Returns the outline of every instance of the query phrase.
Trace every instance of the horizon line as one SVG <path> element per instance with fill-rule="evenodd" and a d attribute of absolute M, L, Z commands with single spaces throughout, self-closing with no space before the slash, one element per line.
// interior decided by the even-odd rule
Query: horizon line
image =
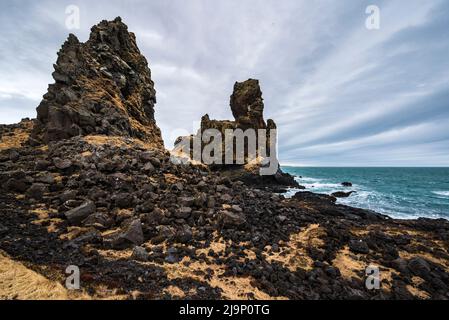
<path fill-rule="evenodd" d="M 449 165 L 445 166 L 437 165 L 422 165 L 424 166 L 416 165 L 412 166 L 390 165 L 380 166 L 382 165 L 376 166 L 377 165 L 367 166 L 361 166 L 357 165 L 347 166 L 323 165 L 306 165 L 288 164 L 284 164 L 286 165 L 281 164 L 281 167 L 289 167 L 310 168 L 449 168 Z"/>

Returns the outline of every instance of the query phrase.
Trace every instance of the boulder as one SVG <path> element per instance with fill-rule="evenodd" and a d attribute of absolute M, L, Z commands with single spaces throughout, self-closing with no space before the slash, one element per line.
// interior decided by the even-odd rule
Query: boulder
<path fill-rule="evenodd" d="M 50 161 L 40 159 L 35 162 L 35 170 L 38 171 L 46 170 L 51 164 Z"/>
<path fill-rule="evenodd" d="M 339 191 L 337 192 L 335 192 L 331 194 L 333 197 L 340 198 L 346 198 L 350 196 L 352 194 L 357 192 L 355 191 L 345 192 Z"/>
<path fill-rule="evenodd" d="M 131 194 L 127 193 L 120 193 L 118 194 L 113 196 L 112 199 L 117 207 L 120 208 L 124 209 L 125 208 L 129 208 L 133 206 L 133 198 Z"/>
<path fill-rule="evenodd" d="M 52 184 L 56 181 L 55 180 L 54 176 L 50 173 L 41 173 L 43 174 L 39 174 L 36 178 L 35 176 L 35 181 L 47 184 Z"/>
<path fill-rule="evenodd" d="M 160 225 L 162 226 L 157 226 L 156 229 L 158 232 L 157 236 L 153 237 L 151 240 L 151 241 L 153 244 L 157 244 L 163 242 L 163 241 L 173 239 L 171 238 L 175 237 L 176 233 L 172 227 L 168 226 Z"/>
<path fill-rule="evenodd" d="M 219 212 L 219 218 L 223 226 L 223 227 L 228 228 L 238 227 L 244 225 L 246 222 L 245 216 L 241 213 L 232 212 L 227 210 L 223 210 Z"/>
<path fill-rule="evenodd" d="M 25 192 L 29 187 L 31 182 L 29 178 L 25 172 L 21 170 L 17 170 L 13 171 L 10 171 L 6 172 L 0 171 L 0 177 L 1 181 L 6 181 L 6 183 L 0 186 L 8 191 L 23 192 Z"/>
<path fill-rule="evenodd" d="M 57 169 L 63 170 L 67 169 L 71 167 L 73 163 L 70 160 L 66 159 L 54 158 L 53 161 L 53 163 Z"/>
<path fill-rule="evenodd" d="M 427 261 L 420 257 L 415 257 L 411 259 L 410 259 L 408 263 L 408 267 L 412 274 L 423 277 L 424 278 L 428 277 L 429 274 L 431 270 L 429 263 Z"/>
<path fill-rule="evenodd" d="M 336 198 L 334 196 L 330 196 L 325 194 L 320 194 L 314 193 L 307 191 L 301 191 L 296 193 L 292 198 L 301 201 L 313 202 L 328 203 L 334 203 L 336 202 Z"/>
<path fill-rule="evenodd" d="M 141 220 L 136 219 L 131 222 L 127 228 L 120 236 L 120 238 L 124 239 L 136 245 L 141 245 L 144 241 L 144 237 L 142 229 L 142 225 L 140 221 Z"/>
<path fill-rule="evenodd" d="M 81 205 L 66 212 L 65 213 L 66 218 L 68 219 L 69 223 L 74 224 L 79 224 L 90 215 L 94 213 L 96 211 L 96 207 L 95 203 L 89 200 L 85 202 Z"/>
<path fill-rule="evenodd" d="M 156 225 L 160 223 L 164 217 L 163 211 L 161 209 L 157 208 L 156 208 L 151 212 L 146 214 L 146 220 L 149 225 Z"/>
<path fill-rule="evenodd" d="M 154 166 L 151 162 L 147 162 L 143 167 L 142 170 L 148 173 L 153 173 L 151 172 L 155 171 L 155 167 Z"/>
<path fill-rule="evenodd" d="M 102 213 L 95 213 L 90 215 L 83 221 L 83 225 L 87 227 L 93 227 L 99 229 L 106 229 L 110 228 L 113 224 L 114 223 L 113 219 L 106 214 Z"/>
<path fill-rule="evenodd" d="M 187 226 L 183 226 L 180 230 L 177 231 L 176 236 L 177 241 L 181 243 L 187 243 L 191 240 L 193 236 L 191 228 Z"/>
<path fill-rule="evenodd" d="M 42 183 L 33 183 L 26 193 L 28 197 L 32 198 L 36 200 L 41 200 L 46 192 L 48 192 L 48 188 L 46 184 Z"/>
<path fill-rule="evenodd" d="M 180 209 L 176 210 L 174 214 L 176 218 L 182 219 L 186 219 L 189 218 L 192 212 L 192 208 L 188 207 L 181 207 Z"/>
<path fill-rule="evenodd" d="M 131 259 L 144 262 L 148 261 L 149 257 L 149 255 L 145 248 L 144 248 L 140 246 L 135 246 L 133 249 L 131 257 Z"/>
<path fill-rule="evenodd" d="M 369 253 L 369 248 L 367 244 L 367 243 L 362 240 L 351 240 L 349 243 L 349 248 L 352 252 L 357 253 L 365 254 Z"/>
<path fill-rule="evenodd" d="M 190 207 L 194 204 L 195 200 L 195 198 L 193 197 L 180 197 L 178 200 L 179 204 L 183 206 L 184 207 Z"/>

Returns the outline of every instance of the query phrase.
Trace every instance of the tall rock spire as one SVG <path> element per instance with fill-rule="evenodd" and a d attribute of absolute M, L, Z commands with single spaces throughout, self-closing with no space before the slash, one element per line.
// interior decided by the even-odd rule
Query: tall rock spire
<path fill-rule="evenodd" d="M 237 123 L 242 127 L 262 129 L 266 127 L 263 115 L 264 104 L 263 103 L 262 92 L 259 85 L 259 81 L 255 79 L 249 79 L 242 82 L 237 82 L 235 83 L 233 92 L 230 98 L 230 104 L 233 115 Z"/>
<path fill-rule="evenodd" d="M 70 35 L 59 52 L 53 75 L 55 83 L 50 85 L 48 91 L 37 109 L 37 122 L 32 137 L 46 142 L 69 138 L 77 135 L 98 134 L 127 136 L 138 138 L 158 146 L 163 145 L 160 131 L 156 124 L 154 117 L 154 106 L 156 102 L 156 94 L 147 61 L 137 47 L 135 36 L 120 19 L 119 17 L 112 21 L 103 21 L 92 28 L 89 40 L 82 44 L 74 35 Z"/>

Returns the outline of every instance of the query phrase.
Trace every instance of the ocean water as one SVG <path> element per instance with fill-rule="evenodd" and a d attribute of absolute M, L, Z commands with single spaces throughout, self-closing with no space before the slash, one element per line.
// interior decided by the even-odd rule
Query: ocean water
<path fill-rule="evenodd" d="M 306 186 L 306 191 L 328 194 L 338 191 L 358 191 L 349 197 L 338 199 L 338 203 L 360 208 L 369 209 L 400 219 L 415 219 L 421 217 L 449 219 L 449 168 L 344 168 L 302 167 L 282 167 L 283 170 L 295 176 L 300 185 Z M 353 187 L 344 187 L 340 184 L 346 181 L 351 182 Z M 289 195 L 293 194 L 299 190 L 290 190 Z"/>

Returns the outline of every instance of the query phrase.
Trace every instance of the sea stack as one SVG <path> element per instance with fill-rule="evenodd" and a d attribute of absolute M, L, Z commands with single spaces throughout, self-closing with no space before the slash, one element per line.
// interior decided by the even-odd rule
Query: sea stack
<path fill-rule="evenodd" d="M 226 130 L 235 130 L 240 129 L 244 131 L 252 128 L 259 140 L 259 129 L 266 129 L 266 156 L 270 157 L 270 152 L 275 149 L 270 148 L 270 136 L 277 127 L 275 123 L 271 118 L 265 121 L 263 116 L 264 106 L 259 80 L 255 79 L 249 79 L 242 82 L 235 82 L 229 105 L 235 120 L 218 120 L 210 119 L 209 115 L 205 114 L 201 119 L 201 123 L 199 133 L 204 134 L 205 130 L 214 129 L 219 131 L 222 137 L 226 137 Z M 223 175 L 227 176 L 233 180 L 240 180 L 250 185 L 254 185 L 279 188 L 290 187 L 302 188 L 291 175 L 283 172 L 277 164 L 277 169 L 273 174 L 261 176 L 259 173 L 261 167 L 265 161 L 259 153 L 255 159 L 248 157 L 248 146 L 245 142 L 244 151 L 244 163 L 240 164 L 236 163 L 235 146 L 233 146 L 234 159 L 234 163 L 225 163 L 225 153 L 228 147 L 225 143 L 226 139 L 222 138 L 222 165 L 212 164 L 210 168 L 222 171 Z M 171 154 L 182 157 L 193 158 L 193 138 L 202 139 L 198 134 L 187 137 L 179 137 L 175 142 L 175 147 Z M 190 151 L 185 149 L 185 138 L 190 142 Z M 204 142 L 201 147 L 204 148 Z"/>
<path fill-rule="evenodd" d="M 55 141 L 81 135 L 95 134 L 127 136 L 137 138 L 149 143 L 162 147 L 163 143 L 160 131 L 156 124 L 154 117 L 154 106 L 156 102 L 156 94 L 147 60 L 140 52 L 137 46 L 135 37 L 119 17 L 112 21 L 103 21 L 92 28 L 89 40 L 83 44 L 71 33 L 58 54 L 58 58 L 54 68 L 53 76 L 55 83 L 50 85 L 40 104 L 37 109 L 37 122 L 31 138 L 43 142 Z"/>

